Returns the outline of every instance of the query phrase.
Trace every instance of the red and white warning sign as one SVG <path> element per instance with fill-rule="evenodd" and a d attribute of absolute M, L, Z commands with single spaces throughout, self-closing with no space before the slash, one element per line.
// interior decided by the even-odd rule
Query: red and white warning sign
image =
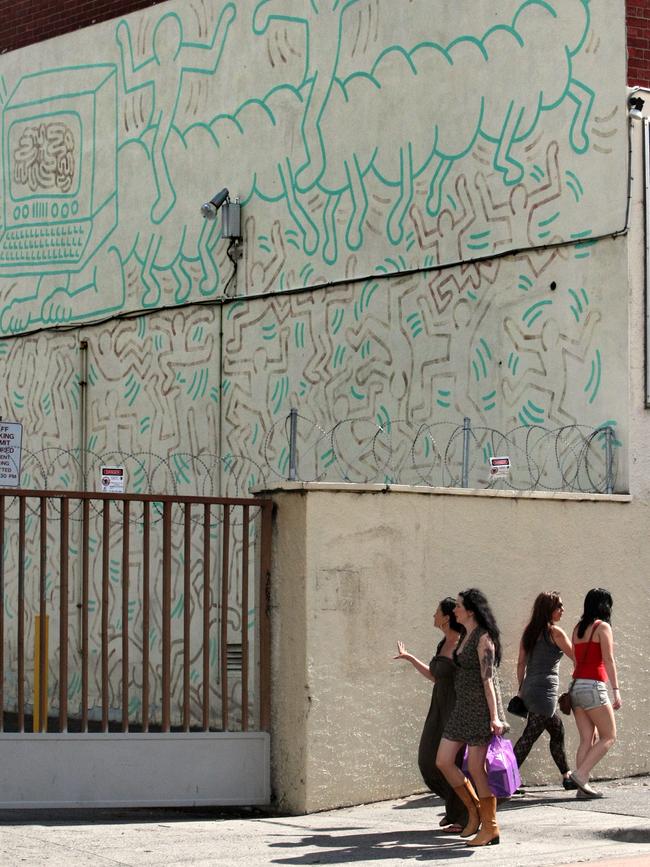
<path fill-rule="evenodd" d="M 507 476 L 510 472 L 511 466 L 511 462 L 508 456 L 489 457 L 490 467 L 490 474 L 493 476 Z"/>
<path fill-rule="evenodd" d="M 125 468 L 118 466 L 101 466 L 101 491 L 107 493 L 125 493 Z"/>

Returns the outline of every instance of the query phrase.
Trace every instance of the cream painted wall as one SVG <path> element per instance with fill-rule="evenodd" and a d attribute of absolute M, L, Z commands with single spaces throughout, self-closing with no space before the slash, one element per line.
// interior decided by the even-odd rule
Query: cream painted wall
<path fill-rule="evenodd" d="M 645 406 L 646 383 L 646 279 L 645 268 L 646 240 L 643 139 L 643 120 L 636 119 L 631 122 L 631 135 L 632 155 L 631 170 L 630 231 L 628 237 L 629 299 L 629 374 L 630 436 L 630 492 L 644 501 L 650 501 L 650 410 Z M 640 90 L 639 95 L 646 100 L 644 114 L 647 123 L 650 92 Z"/>
<path fill-rule="evenodd" d="M 310 441 L 303 447 L 303 478 L 445 483 L 408 465 L 412 442 L 425 424 L 442 444 L 466 415 L 479 427 L 472 485 L 488 485 L 486 456 L 495 443 L 491 432 L 518 429 L 518 486 L 530 486 L 528 467 L 542 465 L 541 484 L 563 487 L 550 438 L 531 463 L 521 443 L 532 427 L 613 425 L 617 435 L 617 490 L 627 491 L 627 241 L 615 236 L 625 225 L 627 198 L 627 120 L 624 101 L 624 5 L 622 0 L 573 0 L 533 5 L 522 0 L 443 2 L 432 19 L 429 0 L 360 0 L 329 4 L 213 0 L 183 3 L 172 1 L 0 57 L 0 98 L 4 128 L 0 244 L 0 415 L 23 422 L 34 484 L 80 484 L 73 457 L 85 449 L 94 465 L 109 456 L 136 477 L 139 456 L 155 490 L 202 488 L 207 464 L 210 488 L 234 493 L 287 476 L 285 418 L 293 406 L 309 421 L 300 433 L 336 429 L 336 444 Z M 222 184 L 243 199 L 243 243 L 235 277 L 218 222 L 203 222 L 198 206 Z M 36 253 L 27 240 L 66 230 L 91 239 L 62 262 L 55 240 Z M 398 470 L 375 460 L 373 439 L 380 429 L 393 431 Z M 81 342 L 88 343 L 88 420 L 82 431 L 80 406 Z M 168 467 L 187 454 L 195 461 L 189 482 Z M 235 478 L 219 464 L 234 456 L 243 470 Z M 569 433 L 564 454 L 580 450 Z M 322 114 L 313 117 L 312 100 L 322 100 Z M 594 483 L 603 484 L 602 459 Z"/>
<path fill-rule="evenodd" d="M 535 596 L 541 588 L 560 589 L 566 606 L 565 626 L 570 628 L 580 615 L 583 597 L 592 586 L 610 587 L 614 597 L 613 626 L 624 707 L 617 715 L 619 741 L 597 769 L 597 776 L 616 777 L 649 772 L 650 758 L 646 737 L 650 700 L 647 689 L 650 666 L 637 636 L 644 634 L 650 613 L 646 581 L 648 504 L 627 498 L 573 499 L 385 488 L 339 490 L 318 485 L 273 492 L 277 508 L 271 624 L 274 632 L 272 770 L 273 788 L 280 807 L 293 812 L 308 812 L 354 803 L 402 796 L 423 787 L 417 767 L 417 746 L 430 695 L 429 684 L 407 664 L 391 660 L 399 638 L 427 663 L 439 639 L 431 623 L 438 600 L 473 585 L 482 588 L 492 603 L 505 642 L 501 675 L 506 699 L 515 688 L 517 645 Z M 523 779 L 531 784 L 559 779 L 543 737 L 523 767 Z M 566 717 L 568 755 L 573 757 L 577 742 L 573 721 Z M 510 717 L 512 739 L 519 735 L 523 723 Z M 568 683 L 570 667 L 562 662 L 561 679 Z"/>

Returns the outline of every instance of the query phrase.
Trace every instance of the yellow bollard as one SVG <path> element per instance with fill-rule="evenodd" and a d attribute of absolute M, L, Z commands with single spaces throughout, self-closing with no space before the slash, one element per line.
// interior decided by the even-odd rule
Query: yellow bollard
<path fill-rule="evenodd" d="M 46 615 L 45 622 L 45 641 L 44 654 L 45 658 L 44 675 L 44 683 L 42 686 L 40 680 L 41 667 L 40 662 L 41 658 L 40 637 L 40 615 L 36 615 L 35 620 L 34 643 L 34 697 L 33 720 L 33 732 L 41 732 L 41 688 L 46 698 L 45 709 L 45 716 L 44 725 L 47 732 L 47 705 L 48 671 L 49 621 L 49 615 Z"/>

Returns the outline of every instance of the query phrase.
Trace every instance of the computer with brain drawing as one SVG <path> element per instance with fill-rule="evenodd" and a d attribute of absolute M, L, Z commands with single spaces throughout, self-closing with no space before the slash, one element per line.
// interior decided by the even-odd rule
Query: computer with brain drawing
<path fill-rule="evenodd" d="M 0 239 L 0 275 L 77 271 L 83 267 L 116 225 L 117 206 L 116 68 L 112 63 L 44 71 L 22 77 L 4 107 L 2 115 L 2 137 L 4 182 L 2 235 Z"/>

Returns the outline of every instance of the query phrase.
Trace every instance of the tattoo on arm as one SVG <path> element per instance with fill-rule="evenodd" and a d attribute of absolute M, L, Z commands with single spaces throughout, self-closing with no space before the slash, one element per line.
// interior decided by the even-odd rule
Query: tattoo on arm
<path fill-rule="evenodd" d="M 481 670 L 481 676 L 484 681 L 492 678 L 494 671 L 494 646 L 490 643 L 486 645 L 480 662 Z"/>

